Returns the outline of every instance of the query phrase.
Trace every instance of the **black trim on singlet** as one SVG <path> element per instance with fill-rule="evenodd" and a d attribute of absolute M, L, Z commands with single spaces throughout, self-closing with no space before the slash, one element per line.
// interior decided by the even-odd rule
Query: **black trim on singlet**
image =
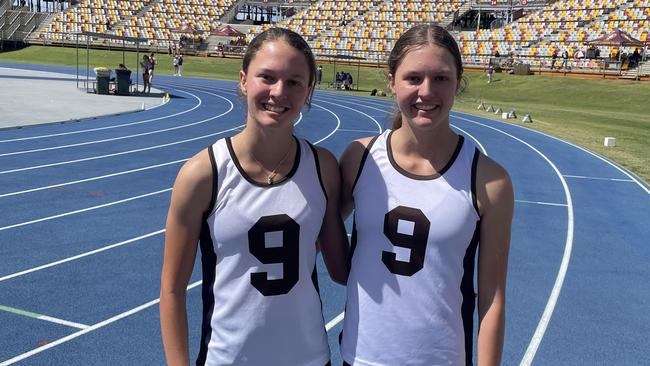
<path fill-rule="evenodd" d="M 218 192 L 218 170 L 214 154 L 213 145 L 211 145 L 207 148 L 212 170 L 212 175 L 213 173 L 212 180 L 213 180 L 211 198 L 209 205 L 207 209 L 202 216 L 204 221 L 211 215 L 214 210 L 216 203 L 216 199 Z"/>
<path fill-rule="evenodd" d="M 325 196 L 326 202 L 330 201 L 329 200 L 327 192 L 322 178 L 320 166 L 318 154 L 316 149 L 311 143 L 307 141 L 307 143 L 311 150 L 313 154 L 317 173 L 320 185 Z"/>
<path fill-rule="evenodd" d="M 200 347 L 196 362 L 196 366 L 205 365 L 207 356 L 208 348 L 212 333 L 211 322 L 211 318 L 213 314 L 215 300 L 213 290 L 216 274 L 216 267 L 217 257 L 211 235 L 210 228 L 207 221 L 202 222 L 200 237 L 200 244 L 203 282 L 202 285 L 202 300 L 203 304 L 200 343 Z"/>
<path fill-rule="evenodd" d="M 473 157 L 471 169 L 471 189 L 472 203 L 476 212 L 479 217 L 481 216 L 479 211 L 477 199 L 477 193 L 476 189 L 477 181 L 477 167 L 480 154 L 479 150 L 476 147 Z"/>
<path fill-rule="evenodd" d="M 317 268 L 316 263 L 314 263 L 314 266 L 311 277 L 312 283 L 318 295 L 319 300 L 321 307 L 321 315 L 323 322 L 325 326 L 326 323 L 323 312 L 323 305 L 322 300 L 320 294 L 320 290 L 319 286 Z M 322 332 L 324 332 L 326 337 L 327 337 L 327 333 L 324 327 Z M 329 343 L 328 346 L 328 352 L 332 353 L 329 347 Z"/>
<path fill-rule="evenodd" d="M 474 273 L 476 254 L 480 236 L 480 220 L 477 221 L 473 236 L 467 248 L 463 261 L 463 268 L 464 272 L 462 277 L 460 289 L 462 296 L 461 315 L 463 323 L 465 342 L 465 359 L 466 366 L 473 366 L 473 330 L 474 312 L 476 304 L 476 296 L 474 286 Z"/>
<path fill-rule="evenodd" d="M 443 175 L 453 164 L 456 160 L 462 148 L 464 142 L 464 138 L 462 135 L 458 135 L 458 140 L 454 151 L 452 155 L 449 160 L 441 170 L 435 174 L 423 176 L 414 174 L 407 171 L 398 165 L 394 158 L 391 147 L 391 139 L 393 131 L 391 131 L 387 137 L 386 146 L 387 153 L 389 161 L 396 171 L 405 176 L 412 179 L 417 180 L 431 180 L 436 179 Z"/>
<path fill-rule="evenodd" d="M 225 138 L 228 150 L 230 154 L 232 160 L 238 170 L 242 176 L 250 183 L 255 186 L 264 188 L 273 187 L 281 185 L 290 179 L 294 175 L 297 170 L 299 166 L 301 154 L 301 145 L 298 139 L 294 136 L 292 136 L 296 142 L 297 146 L 294 163 L 291 169 L 288 174 L 278 181 L 270 185 L 265 183 L 258 182 L 251 178 L 245 171 L 242 167 L 234 151 L 232 144 L 231 137 L 227 137 Z"/>
<path fill-rule="evenodd" d="M 355 179 L 351 188 L 352 192 L 354 191 L 356 185 L 358 180 L 360 177 L 364 165 L 371 148 L 380 135 L 375 135 L 371 140 L 365 148 L 361 159 Z"/>

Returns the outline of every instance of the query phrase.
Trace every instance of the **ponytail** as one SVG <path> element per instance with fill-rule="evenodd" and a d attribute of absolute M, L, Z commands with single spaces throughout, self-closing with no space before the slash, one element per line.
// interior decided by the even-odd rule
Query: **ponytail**
<path fill-rule="evenodd" d="M 392 130 L 396 130 L 400 128 L 402 125 L 402 115 L 400 111 L 398 111 L 393 119 L 391 128 Z"/>

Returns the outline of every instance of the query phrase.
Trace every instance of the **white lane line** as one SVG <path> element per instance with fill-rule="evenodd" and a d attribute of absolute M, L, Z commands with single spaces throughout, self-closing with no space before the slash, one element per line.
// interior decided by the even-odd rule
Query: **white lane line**
<path fill-rule="evenodd" d="M 530 131 L 547 137 L 561 142 L 583 151 L 599 159 L 613 167 L 631 179 L 643 190 L 650 195 L 650 186 L 646 186 L 643 182 L 625 169 L 622 168 L 615 163 L 599 155 L 584 148 L 567 141 L 563 140 L 559 138 L 527 127 L 510 124 L 502 121 L 490 119 L 491 121 L 496 122 L 512 127 L 516 127 Z M 466 115 L 472 116 L 471 114 L 462 113 Z M 463 112 L 455 112 L 455 114 L 461 113 Z"/>
<path fill-rule="evenodd" d="M 330 321 L 327 323 L 325 327 L 327 332 L 328 332 L 340 322 L 344 319 L 344 312 L 342 312 Z"/>
<path fill-rule="evenodd" d="M 20 155 L 37 152 L 49 151 L 91 145 L 128 139 L 145 136 L 167 132 L 190 127 L 208 122 L 215 118 L 211 118 L 187 124 L 167 128 L 130 135 L 116 137 L 104 139 L 82 142 L 73 144 L 54 146 L 50 147 L 26 150 L 17 151 L 6 153 L 0 153 L 0 157 Z M 234 109 L 234 104 L 226 98 L 209 92 L 204 93 L 210 94 L 225 100 L 230 104 L 230 108 L 225 112 L 216 117 L 219 117 L 229 113 Z"/>
<path fill-rule="evenodd" d="M 367 133 L 376 134 L 376 131 L 372 130 L 368 130 L 354 129 L 339 129 L 339 131 L 348 132 L 352 132 Z"/>
<path fill-rule="evenodd" d="M 354 111 L 365 116 L 371 120 L 377 125 L 380 134 L 383 130 L 381 125 L 376 119 L 369 115 L 363 112 L 353 108 L 337 103 L 327 101 L 323 100 L 319 100 L 319 102 L 324 103 L 335 105 L 339 107 Z"/>
<path fill-rule="evenodd" d="M 160 302 L 160 298 L 158 298 L 134 308 L 86 328 L 54 341 L 4 361 L 0 363 L 0 366 L 8 366 L 49 349 L 55 347 L 93 331 L 104 327 L 136 313 L 140 312 L 153 306 Z M 198 281 L 189 285 L 187 288 L 189 290 L 201 285 L 202 281 Z"/>
<path fill-rule="evenodd" d="M 559 179 L 563 187 L 565 193 L 567 209 L 567 230 L 565 247 L 562 259 L 554 285 L 543 313 L 523 358 L 519 366 L 527 366 L 531 365 L 551 318 L 562 288 L 572 253 L 574 226 L 574 217 L 572 200 L 569 188 L 564 178 L 559 170 L 551 160 L 540 151 L 525 141 L 519 138 L 499 129 L 480 122 L 462 117 L 457 118 L 494 130 L 522 143 L 538 154 L 552 167 Z"/>
<path fill-rule="evenodd" d="M 531 204 L 545 205 L 554 206 L 567 207 L 567 205 L 563 203 L 555 203 L 547 202 L 535 201 L 519 200 L 515 200 L 515 202 Z"/>
<path fill-rule="evenodd" d="M 83 324 L 75 322 L 65 320 L 49 316 L 28 311 L 7 306 L 0 305 L 0 311 L 3 311 L 22 316 L 45 321 L 79 329 L 85 329 L 90 326 Z"/>
<path fill-rule="evenodd" d="M 164 233 L 165 229 L 155 231 L 136 237 L 116 243 L 112 244 L 90 251 L 74 256 L 55 261 L 29 269 L 0 277 L 0 282 L 14 278 L 38 271 L 58 265 L 76 260 L 125 245 L 129 244 L 151 237 Z"/>
<path fill-rule="evenodd" d="M 466 135 L 475 142 L 478 147 L 481 151 L 481 152 L 487 156 L 489 156 L 486 149 L 485 148 L 476 137 L 471 134 L 463 129 L 455 125 L 452 125 L 450 126 L 460 131 Z"/>
<path fill-rule="evenodd" d="M 564 175 L 564 177 L 571 178 L 581 179 L 598 180 L 612 181 L 623 182 L 635 182 L 634 180 L 630 179 L 609 178 L 599 177 L 584 176 L 570 175 Z"/>
<path fill-rule="evenodd" d="M 85 133 L 117 128 L 130 126 L 147 123 L 180 115 L 191 112 L 192 111 L 199 107 L 202 103 L 201 99 L 197 96 L 191 93 L 182 90 L 178 90 L 179 92 L 187 94 L 193 97 L 198 100 L 198 104 L 191 108 L 184 111 L 179 112 L 172 114 L 150 119 L 127 123 L 115 125 L 68 132 L 35 136 L 2 140 L 0 140 L 0 144 L 1 143 L 30 140 L 44 138 L 54 137 L 77 134 Z"/>
<path fill-rule="evenodd" d="M 180 163 L 187 161 L 189 159 L 182 159 L 178 160 L 144 167 L 130 170 L 113 173 L 105 175 L 92 177 L 73 181 L 46 186 L 29 189 L 26 190 L 0 194 L 0 198 L 28 193 L 71 185 L 93 181 L 107 178 L 119 176 L 152 169 Z"/>
<path fill-rule="evenodd" d="M 23 171 L 32 170 L 50 167 L 70 164 L 118 156 L 167 147 L 212 137 L 231 131 L 233 131 L 241 128 L 245 125 L 240 125 L 232 128 L 201 136 L 169 143 L 142 148 L 115 153 L 71 160 L 28 167 L 12 169 L 10 170 L 0 171 L 0 175 Z M 216 117 L 212 117 L 211 119 L 218 118 Z"/>
<path fill-rule="evenodd" d="M 335 132 L 336 133 L 339 128 L 341 124 L 341 121 L 337 114 L 330 110 L 315 103 L 312 104 L 330 113 L 336 118 L 337 122 L 335 129 L 331 131 L 328 135 L 321 139 L 315 142 L 314 141 L 314 145 L 318 144 L 332 136 Z"/>
<path fill-rule="evenodd" d="M 167 192 L 172 190 L 172 188 L 165 189 L 140 195 L 120 200 L 81 209 L 60 214 L 37 219 L 16 224 L 0 227 L 0 231 L 2 231 L 24 226 L 68 216 L 89 211 L 120 204 L 131 201 L 144 198 L 155 195 Z"/>

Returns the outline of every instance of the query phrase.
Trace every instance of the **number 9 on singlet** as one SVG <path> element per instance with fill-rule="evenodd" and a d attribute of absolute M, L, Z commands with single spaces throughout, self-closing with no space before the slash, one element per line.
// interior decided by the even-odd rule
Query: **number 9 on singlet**
<path fill-rule="evenodd" d="M 265 296 L 273 296 L 287 294 L 297 283 L 299 279 L 299 239 L 300 225 L 294 220 L 286 214 L 281 214 L 261 217 L 252 228 L 248 231 L 249 249 L 250 253 L 258 259 L 262 264 L 282 264 L 283 272 L 282 278 L 278 279 L 269 279 L 268 272 L 255 272 L 250 274 L 250 281 L 252 286 Z M 278 231 L 282 232 L 282 245 L 275 247 L 268 247 L 265 238 L 265 234 L 269 232 L 276 232 Z"/>

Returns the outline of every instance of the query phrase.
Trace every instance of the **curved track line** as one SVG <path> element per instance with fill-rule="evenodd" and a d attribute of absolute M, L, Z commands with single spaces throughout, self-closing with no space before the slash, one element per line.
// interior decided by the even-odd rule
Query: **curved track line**
<path fill-rule="evenodd" d="M 323 100 L 319 100 L 319 102 L 324 103 L 335 105 L 340 107 L 354 111 L 365 116 L 373 121 L 377 126 L 380 134 L 383 130 L 383 129 L 379 122 L 376 119 L 369 115 L 363 112 L 357 110 L 353 108 L 349 107 L 339 104 L 336 103 Z"/>
<path fill-rule="evenodd" d="M 0 363 L 0 366 L 5 366 L 13 364 L 49 349 L 74 339 L 78 337 L 104 327 L 110 324 L 134 314 L 146 309 L 159 303 L 161 298 L 156 299 L 134 308 L 110 318 L 79 331 L 32 350 L 7 360 Z M 202 284 L 202 281 L 197 281 L 187 286 L 187 290 L 192 289 Z"/>
<path fill-rule="evenodd" d="M 1 194 L 0 193 L 0 198 L 11 196 L 18 195 L 40 191 L 55 188 L 71 185 L 93 181 L 118 176 L 129 174 L 133 173 L 157 168 L 180 163 L 187 161 L 190 158 L 185 158 L 187 159 L 182 159 L 158 164 L 130 170 L 113 173 L 105 175 L 92 177 L 83 179 L 45 186 L 19 191 Z"/>
<path fill-rule="evenodd" d="M 456 117 L 458 118 L 499 132 L 525 145 L 542 157 L 551 167 L 559 178 L 565 193 L 567 209 L 567 230 L 565 247 L 562 259 L 554 285 L 542 315 L 530 343 L 519 366 L 527 366 L 531 365 L 551 318 L 561 291 L 571 257 L 573 243 L 574 225 L 574 219 L 572 199 L 567 183 L 559 170 L 551 160 L 540 151 L 528 143 L 517 137 L 499 129 L 473 120 L 462 117 Z"/>
<path fill-rule="evenodd" d="M 608 159 L 588 150 L 588 149 L 581 147 L 570 142 L 548 134 L 527 127 L 510 124 L 502 121 L 490 119 L 492 121 L 507 125 L 516 127 L 540 134 L 549 138 L 562 142 L 585 152 L 599 159 L 613 167 L 628 177 L 632 180 L 643 190 L 650 195 L 650 188 L 643 183 L 640 179 L 633 174 L 629 172 L 625 169 L 619 166 Z M 472 115 L 467 113 L 461 112 L 455 112 L 460 113 L 472 116 Z"/>
<path fill-rule="evenodd" d="M 187 128 L 196 125 L 205 123 L 215 118 L 217 118 L 229 113 L 235 108 L 232 102 L 226 98 L 219 95 L 203 91 L 205 93 L 210 94 L 225 100 L 230 104 L 230 108 L 225 112 L 215 117 L 183 125 L 157 130 L 135 134 L 99 140 L 89 141 L 80 143 L 57 146 L 52 147 L 18 151 L 7 153 L 0 153 L 0 157 L 19 155 L 37 152 L 56 150 L 74 147 L 84 146 L 121 140 L 144 136 L 167 132 L 184 128 Z"/>
<path fill-rule="evenodd" d="M 55 261 L 29 269 L 0 277 L 0 282 L 25 275 L 34 272 L 38 271 L 75 260 L 98 253 L 142 240 L 165 232 L 165 229 L 161 229 L 153 232 L 112 244 L 90 251 L 74 256 Z"/>
<path fill-rule="evenodd" d="M 67 212 L 60 214 L 45 217 L 20 223 L 6 226 L 0 227 L 0 231 L 3 231 L 15 228 L 29 225 L 37 223 L 51 220 L 76 214 L 111 206 L 116 205 L 135 200 L 140 199 L 159 194 L 167 192 L 172 190 L 172 188 L 168 188 L 162 190 L 156 191 L 111 202 L 76 210 Z"/>
<path fill-rule="evenodd" d="M 63 133 L 52 134 L 35 136 L 29 137 L 17 138 L 4 140 L 0 140 L 0 143 L 20 141 L 30 140 L 44 138 L 54 137 L 77 134 L 92 132 L 116 128 L 125 127 L 141 124 L 147 123 L 180 115 L 190 112 L 199 107 L 202 103 L 200 98 L 195 95 L 185 91 L 179 90 L 180 92 L 188 94 L 198 100 L 198 104 L 191 108 L 187 110 L 164 116 L 145 120 L 121 124 L 95 128 L 76 131 L 72 131 Z M 154 109 L 152 108 L 147 110 Z"/>

